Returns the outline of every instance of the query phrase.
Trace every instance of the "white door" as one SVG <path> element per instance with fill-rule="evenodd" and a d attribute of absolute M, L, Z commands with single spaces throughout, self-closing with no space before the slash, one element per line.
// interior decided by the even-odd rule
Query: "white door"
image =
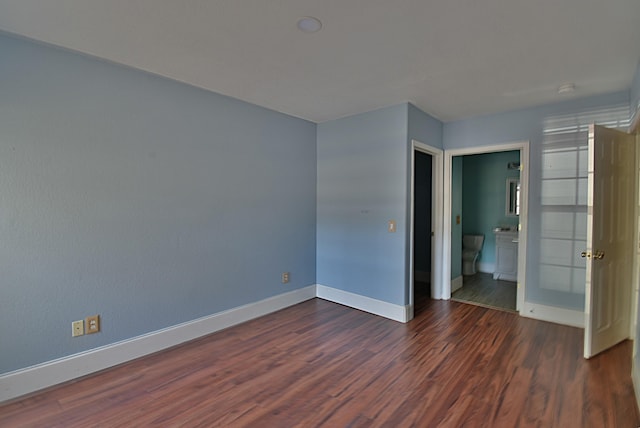
<path fill-rule="evenodd" d="M 585 251 L 581 254 L 586 260 L 585 322 L 584 357 L 589 358 L 607 349 L 629 337 L 631 290 L 633 258 L 635 177 L 635 141 L 633 137 L 622 132 L 598 126 L 591 125 L 589 129 L 587 242 Z"/>

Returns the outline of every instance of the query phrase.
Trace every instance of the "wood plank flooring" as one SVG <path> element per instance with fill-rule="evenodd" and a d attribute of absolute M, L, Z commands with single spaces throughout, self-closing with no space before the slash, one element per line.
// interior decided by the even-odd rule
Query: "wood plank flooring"
<path fill-rule="evenodd" d="M 494 280 L 492 274 L 479 272 L 473 275 L 463 277 L 463 287 L 453 293 L 451 298 L 456 301 L 482 305 L 484 306 L 512 311 L 516 311 L 516 283 L 510 281 Z"/>
<path fill-rule="evenodd" d="M 631 342 L 626 342 L 586 362 L 582 357 L 582 330 L 518 317 L 516 314 L 453 302 L 418 299 L 422 302 L 415 319 L 406 325 L 319 299 L 315 299 L 226 330 L 0 406 L 0 427 L 121 427 L 141 426 L 196 427 L 507 427 L 637 427 L 640 423 L 631 383 Z"/>

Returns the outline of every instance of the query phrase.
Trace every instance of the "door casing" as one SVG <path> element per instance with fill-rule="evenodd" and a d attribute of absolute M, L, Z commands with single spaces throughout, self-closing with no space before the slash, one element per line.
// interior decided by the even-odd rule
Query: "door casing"
<path fill-rule="evenodd" d="M 416 140 L 412 140 L 410 166 L 411 175 L 410 179 L 409 236 L 409 254 L 408 281 L 409 297 L 408 320 L 413 319 L 414 313 L 414 223 L 415 159 L 415 152 L 419 151 L 432 156 L 432 222 L 434 235 L 432 241 L 432 270 L 431 293 L 433 299 L 443 299 L 441 294 L 443 278 L 442 266 L 443 252 L 443 202 L 444 198 L 443 191 L 443 158 L 444 152 L 440 149 L 425 144 Z"/>
<path fill-rule="evenodd" d="M 521 167 L 520 175 L 521 191 L 519 226 L 518 263 L 518 272 L 516 310 L 521 311 L 524 305 L 526 270 L 527 227 L 529 183 L 529 141 L 520 141 L 501 144 L 448 150 L 444 150 L 444 196 L 443 241 L 442 280 L 438 294 L 444 299 L 451 299 L 451 233 L 452 227 L 451 222 L 452 160 L 453 156 L 459 156 L 519 150 Z"/>

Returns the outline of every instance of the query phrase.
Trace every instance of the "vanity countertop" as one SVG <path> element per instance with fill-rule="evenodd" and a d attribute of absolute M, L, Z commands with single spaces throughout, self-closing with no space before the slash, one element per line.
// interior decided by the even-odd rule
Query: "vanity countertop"
<path fill-rule="evenodd" d="M 496 234 L 506 234 L 517 235 L 518 233 L 518 231 L 517 230 L 501 228 L 497 227 L 498 228 L 494 228 L 493 231 Z"/>

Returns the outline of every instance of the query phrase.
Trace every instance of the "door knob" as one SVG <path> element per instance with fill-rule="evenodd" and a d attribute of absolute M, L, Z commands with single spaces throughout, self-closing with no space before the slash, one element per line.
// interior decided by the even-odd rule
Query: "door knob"
<path fill-rule="evenodd" d="M 605 252 L 601 251 L 597 251 L 593 256 L 594 259 L 601 260 L 604 258 L 605 254 Z"/>

